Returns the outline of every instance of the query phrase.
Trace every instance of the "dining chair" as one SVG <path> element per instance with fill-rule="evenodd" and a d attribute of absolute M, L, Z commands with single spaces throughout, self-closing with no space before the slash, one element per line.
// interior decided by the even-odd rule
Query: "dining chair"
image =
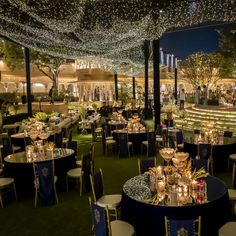
<path fill-rule="evenodd" d="M 55 146 L 58 148 L 62 148 L 63 144 L 63 139 L 62 132 L 57 132 L 59 133 L 55 133 L 54 138 Z"/>
<path fill-rule="evenodd" d="M 118 137 L 119 149 L 118 153 L 119 157 L 130 157 L 130 149 L 132 146 L 132 142 L 129 142 L 128 137 L 128 133 L 126 132 L 118 132 Z"/>
<path fill-rule="evenodd" d="M 209 159 L 191 159 L 192 167 L 192 171 L 196 170 L 197 171 L 202 168 L 204 168 L 206 172 L 209 172 L 209 166 L 210 164 Z"/>
<path fill-rule="evenodd" d="M 104 193 L 104 189 L 103 178 L 102 169 L 99 170 L 99 171 L 95 173 L 90 175 L 90 179 L 92 190 L 93 197 L 93 201 L 97 203 L 96 204 L 104 208 L 105 208 L 107 205 L 110 213 L 110 215 L 115 216 L 116 220 L 118 218 L 118 214 L 120 209 L 121 198 L 121 194 L 110 194 L 108 195 Z"/>
<path fill-rule="evenodd" d="M 1 145 L 0 146 L 0 176 L 3 176 L 4 175 L 3 166 L 3 161 L 1 153 L 1 149 L 4 147 Z"/>
<path fill-rule="evenodd" d="M 56 188 L 57 176 L 55 176 L 55 171 L 54 160 L 52 159 L 50 160 L 38 162 L 33 162 L 34 179 L 35 195 L 35 205 L 34 203 L 35 208 L 37 207 L 38 195 L 40 196 L 42 206 L 48 206 L 58 202 L 58 198 Z"/>
<path fill-rule="evenodd" d="M 179 151 L 183 150 L 184 146 L 184 139 L 183 132 L 181 131 L 177 131 L 175 134 L 175 143 L 176 141 L 175 145 L 176 147 Z"/>
<path fill-rule="evenodd" d="M 141 151 L 143 154 L 143 147 L 145 147 L 147 151 L 147 155 L 148 157 L 152 157 L 156 156 L 156 132 L 154 131 L 152 131 L 147 133 L 147 140 L 143 141 L 142 142 L 142 151 Z"/>
<path fill-rule="evenodd" d="M 17 199 L 17 195 L 15 186 L 15 182 L 13 178 L 1 177 L 0 178 L 0 203 L 2 208 L 4 207 L 2 197 L 2 195 L 8 193 L 6 192 L 13 191 L 14 193 L 16 201 Z"/>
<path fill-rule="evenodd" d="M 102 135 L 102 129 L 103 128 L 99 127 L 100 128 L 96 127 L 97 125 L 95 121 L 94 121 L 90 123 L 91 129 L 91 131 L 94 143 L 96 141 L 98 141 L 99 136 L 101 139 Z"/>
<path fill-rule="evenodd" d="M 236 215 L 236 165 L 234 162 L 233 166 L 232 175 L 232 188 L 228 188 L 229 199 L 231 204 L 232 216 Z"/>
<path fill-rule="evenodd" d="M 223 137 L 225 137 L 232 138 L 233 134 L 233 132 L 231 131 L 226 130 L 225 132 L 224 130 Z"/>
<path fill-rule="evenodd" d="M 108 206 L 102 207 L 92 201 L 90 197 L 89 198 L 89 202 L 91 211 L 92 221 L 92 227 L 93 235 L 96 236 L 133 236 L 135 235 L 135 231 L 134 227 L 130 224 L 124 221 L 119 220 L 115 220 L 111 221 L 110 218 Z"/>
<path fill-rule="evenodd" d="M 25 136 L 24 139 L 24 143 L 25 147 L 29 145 L 32 145 L 33 144 L 33 140 L 28 136 Z"/>
<path fill-rule="evenodd" d="M 3 149 L 2 147 L 1 152 L 2 158 L 4 158 L 9 155 L 14 153 L 17 152 L 21 151 L 21 147 L 15 146 L 11 143 L 11 141 L 10 137 L 6 136 L 2 136 L 2 141 Z"/>
<path fill-rule="evenodd" d="M 81 165 L 80 167 L 74 168 L 68 171 L 67 170 L 66 181 L 66 189 L 68 193 L 69 187 L 69 182 L 75 182 L 77 185 L 79 182 L 80 186 L 80 196 L 82 196 L 83 182 L 84 182 L 85 182 L 85 186 L 86 192 L 87 192 L 91 191 L 90 174 L 91 174 L 92 164 L 92 159 L 91 152 L 84 154 L 82 154 L 81 161 L 82 159 Z M 84 181 L 82 180 L 84 179 Z"/>
<path fill-rule="evenodd" d="M 165 230 L 166 234 L 165 236 L 187 235 L 196 236 L 201 236 L 201 216 L 196 217 L 198 218 L 192 219 L 170 219 L 169 217 L 165 216 Z"/>
<path fill-rule="evenodd" d="M 116 147 L 116 141 L 113 139 L 109 139 L 111 138 L 107 139 L 106 132 L 106 131 L 104 128 L 102 131 L 102 140 L 103 148 L 103 152 L 106 156 L 108 153 L 109 147 L 111 147 L 115 149 Z"/>
<path fill-rule="evenodd" d="M 156 158 L 142 158 L 144 159 L 138 158 L 138 167 L 139 175 L 144 173 L 148 171 L 149 169 L 149 168 L 157 166 L 156 165 Z"/>
<path fill-rule="evenodd" d="M 69 141 L 67 136 L 68 132 L 67 127 L 63 127 L 61 128 L 62 142 L 62 147 L 66 148 L 68 144 L 68 140 Z"/>
<path fill-rule="evenodd" d="M 201 143 L 199 144 L 198 145 L 198 154 L 196 159 L 202 159 L 209 160 L 209 170 L 213 176 L 213 166 L 212 149 L 212 145 L 208 143 Z"/>
<path fill-rule="evenodd" d="M 236 222 L 234 221 L 230 221 L 228 222 L 227 222 L 220 228 L 218 232 L 218 236 L 235 236 L 236 228 Z"/>

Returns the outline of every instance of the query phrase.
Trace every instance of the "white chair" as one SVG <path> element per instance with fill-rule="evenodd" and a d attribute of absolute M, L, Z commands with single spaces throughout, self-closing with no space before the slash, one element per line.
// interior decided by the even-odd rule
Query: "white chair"
<path fill-rule="evenodd" d="M 91 198 L 89 198 L 93 223 L 93 230 L 94 235 L 107 235 L 106 231 L 108 228 L 108 236 L 133 236 L 135 235 L 135 231 L 134 227 L 130 224 L 124 221 L 118 220 L 110 221 L 109 211 L 107 206 L 105 206 L 105 209 L 97 204 L 95 203 L 91 203 Z"/>
<path fill-rule="evenodd" d="M 236 214 L 236 189 L 234 189 L 235 185 L 235 175 L 236 165 L 234 162 L 233 166 L 232 177 L 232 183 L 233 189 L 228 189 L 229 199 L 231 203 L 232 207 L 232 213 L 233 215 Z"/>
<path fill-rule="evenodd" d="M 102 139 L 103 145 L 105 149 L 104 150 L 105 153 L 103 154 L 107 155 L 108 153 L 109 146 L 110 147 L 116 147 L 116 142 L 113 138 L 112 136 L 112 140 L 109 136 L 109 139 L 106 135 L 106 131 L 104 128 L 102 131 Z"/>
<path fill-rule="evenodd" d="M 236 234 L 236 222 L 233 222 L 231 221 L 226 223 L 219 229 L 218 234 L 220 236 L 235 236 Z"/>
<path fill-rule="evenodd" d="M 80 183 L 80 196 L 82 196 L 82 192 L 83 178 L 83 163 L 82 156 L 81 161 L 80 167 L 74 168 L 72 169 L 67 172 L 66 181 L 66 187 L 67 193 L 69 188 L 68 186 L 69 184 L 69 180 L 70 181 L 76 182 L 76 184 Z"/>
<path fill-rule="evenodd" d="M 4 175 L 3 174 L 3 167 L 2 154 L 1 155 L 2 151 L 1 149 L 3 148 L 3 145 L 0 145 L 0 176 Z"/>
<path fill-rule="evenodd" d="M 232 163 L 236 163 L 236 154 L 231 154 L 229 155 L 228 164 L 228 171 L 230 168 L 230 164 Z"/>
<path fill-rule="evenodd" d="M 80 196 L 82 196 L 83 180 L 84 177 L 89 177 L 93 167 L 92 166 L 92 157 L 91 150 L 89 153 L 83 154 L 81 158 L 82 162 L 81 163 L 81 167 L 79 167 L 72 169 L 67 172 L 66 181 L 66 188 L 68 193 L 68 189 L 69 181 L 71 181 L 78 183 L 76 184 L 80 183 Z M 87 178 L 85 178 L 86 181 Z"/>
<path fill-rule="evenodd" d="M 108 195 L 104 194 L 103 177 L 101 168 L 98 172 L 92 175 L 90 175 L 90 180 L 92 189 L 93 197 L 93 201 L 97 203 L 97 205 L 98 205 L 104 208 L 107 206 L 109 210 L 111 215 L 115 216 L 116 220 L 118 217 L 118 213 L 120 206 L 121 198 L 121 194 L 112 194 Z"/>
<path fill-rule="evenodd" d="M 17 196 L 16 192 L 15 183 L 13 178 L 0 178 L 0 202 L 2 209 L 3 207 L 2 194 L 7 192 L 8 191 L 12 190 L 13 191 L 14 191 L 15 198 L 17 201 Z"/>

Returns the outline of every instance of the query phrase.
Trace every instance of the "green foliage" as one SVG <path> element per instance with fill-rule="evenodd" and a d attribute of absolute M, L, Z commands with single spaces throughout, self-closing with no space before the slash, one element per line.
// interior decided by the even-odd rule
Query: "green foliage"
<path fill-rule="evenodd" d="M 16 101 L 16 97 L 17 97 L 16 93 L 1 93 L 0 96 L 1 99 L 8 102 L 13 103 Z"/>
<path fill-rule="evenodd" d="M 44 53 L 33 50 L 30 50 L 30 61 L 32 65 L 38 69 L 41 73 L 50 78 L 53 84 L 57 91 L 58 80 L 58 76 L 60 72 L 61 66 L 61 65 L 66 63 L 67 60 L 64 58 L 56 57 L 48 55 Z M 0 55 L 4 57 L 3 58 L 7 65 L 11 70 L 18 69 L 22 68 L 24 65 L 24 54 L 21 46 L 12 42 L 5 40 L 0 42 Z"/>
<path fill-rule="evenodd" d="M 130 98 L 131 100 L 131 93 L 132 95 L 131 89 L 132 85 L 131 87 L 130 85 L 126 83 L 122 83 L 121 86 L 121 90 L 119 95 L 119 99 L 120 99 L 123 105 L 127 103 Z"/>
<path fill-rule="evenodd" d="M 236 35 L 235 31 L 232 30 L 228 32 L 219 31 L 220 37 L 219 43 L 220 51 L 221 54 L 224 58 L 224 62 L 222 67 L 220 71 L 221 75 L 225 77 L 229 77 L 236 78 Z"/>
<path fill-rule="evenodd" d="M 194 88 L 205 85 L 207 86 L 210 84 L 214 84 L 220 79 L 219 75 L 219 71 L 223 64 L 223 58 L 221 54 L 217 53 L 211 53 L 207 54 L 203 52 L 198 52 L 188 56 L 186 59 L 180 62 L 180 66 L 181 72 L 185 80 L 193 85 Z"/>
<path fill-rule="evenodd" d="M 4 62 L 6 63 L 10 70 L 14 71 L 13 70 L 22 68 L 24 65 L 24 56 L 23 52 L 22 47 L 12 42 L 5 40 L 0 42 L 0 53 L 3 58 Z"/>
<path fill-rule="evenodd" d="M 193 96 L 189 96 L 186 100 L 187 104 L 188 103 L 194 104 L 195 103 L 194 98 Z"/>

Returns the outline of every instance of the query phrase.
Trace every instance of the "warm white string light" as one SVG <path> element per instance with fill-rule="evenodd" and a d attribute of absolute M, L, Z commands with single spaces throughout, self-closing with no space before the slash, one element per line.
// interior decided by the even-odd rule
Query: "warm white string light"
<path fill-rule="evenodd" d="M 151 0 L 54 0 L 1 0 L 0 5 L 0 34 L 9 38 L 25 46 L 56 56 L 74 59 L 94 56 L 111 60 L 117 65 L 116 68 L 124 73 L 130 73 L 130 65 L 137 74 L 143 70 L 144 58 L 142 46 L 145 39 L 151 40 L 159 38 L 165 31 L 195 25 L 211 22 L 236 22 L 236 2 L 231 0 L 189 0 L 165 1 L 165 7 L 163 1 Z"/>

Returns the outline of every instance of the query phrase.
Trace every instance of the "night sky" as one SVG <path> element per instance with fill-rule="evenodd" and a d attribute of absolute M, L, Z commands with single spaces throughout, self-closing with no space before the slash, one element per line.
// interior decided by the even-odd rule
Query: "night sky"
<path fill-rule="evenodd" d="M 160 39 L 160 47 L 163 49 L 164 53 L 169 53 L 173 54 L 180 59 L 184 59 L 187 56 L 193 53 L 197 52 L 202 51 L 206 53 L 210 53 L 218 50 L 219 35 L 215 29 L 222 29 L 226 30 L 231 27 L 228 25 L 215 25 L 217 26 L 204 27 L 181 31 L 169 33 L 165 33 Z"/>

